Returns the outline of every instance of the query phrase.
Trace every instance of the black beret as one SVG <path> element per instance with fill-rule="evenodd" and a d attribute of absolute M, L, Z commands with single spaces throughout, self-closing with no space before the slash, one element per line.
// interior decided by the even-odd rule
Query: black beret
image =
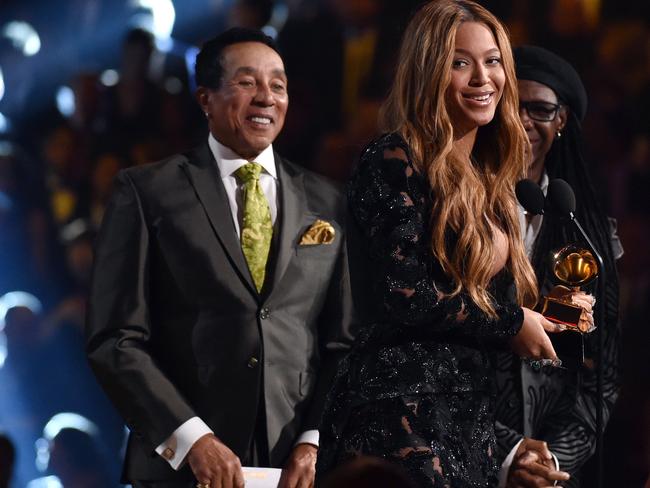
<path fill-rule="evenodd" d="M 513 53 L 516 66 L 516 74 L 518 79 L 535 81 L 545 85 L 552 89 L 563 103 L 569 106 L 580 121 L 584 118 L 587 107 L 587 95 L 583 84 L 577 72 L 566 60 L 546 49 L 536 46 L 525 45 L 514 48 Z"/>

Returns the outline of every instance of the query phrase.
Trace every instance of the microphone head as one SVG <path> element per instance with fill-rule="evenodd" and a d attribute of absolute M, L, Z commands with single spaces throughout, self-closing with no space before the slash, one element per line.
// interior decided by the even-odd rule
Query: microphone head
<path fill-rule="evenodd" d="M 547 210 L 557 215 L 564 216 L 568 216 L 576 211 L 576 202 L 575 195 L 570 185 L 562 179 L 557 179 L 552 179 L 549 183 L 546 200 L 547 204 Z"/>
<path fill-rule="evenodd" d="M 529 179 L 523 179 L 516 183 L 515 192 L 516 196 L 519 202 L 528 213 L 536 215 L 543 214 L 544 210 L 545 198 L 543 192 L 538 184 Z"/>

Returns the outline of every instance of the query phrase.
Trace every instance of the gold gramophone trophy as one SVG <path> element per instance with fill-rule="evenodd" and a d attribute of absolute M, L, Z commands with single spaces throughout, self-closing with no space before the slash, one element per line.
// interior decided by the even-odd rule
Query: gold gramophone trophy
<path fill-rule="evenodd" d="M 554 287 L 548 295 L 543 298 L 541 312 L 548 320 L 565 326 L 568 330 L 585 334 L 593 331 L 595 327 L 579 322 L 583 311 L 582 307 L 571 303 L 571 293 L 579 288 L 592 282 L 598 276 L 599 268 L 597 259 L 591 251 L 575 244 L 569 244 L 551 254 L 551 268 L 554 275 L 561 284 Z"/>

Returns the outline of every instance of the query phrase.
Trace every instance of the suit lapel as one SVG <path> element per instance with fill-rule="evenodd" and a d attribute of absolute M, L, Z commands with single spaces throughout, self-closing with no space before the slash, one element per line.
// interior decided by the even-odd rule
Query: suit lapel
<path fill-rule="evenodd" d="M 187 154 L 188 161 L 181 162 L 181 166 L 185 172 L 209 220 L 213 231 L 226 252 L 230 262 L 239 276 L 256 298 L 260 297 L 255 287 L 242 251 L 232 219 L 231 211 L 227 195 L 221 179 L 213 156 L 207 143 Z"/>
<path fill-rule="evenodd" d="M 306 200 L 302 174 L 290 166 L 276 153 L 275 158 L 280 185 L 280 231 L 272 276 L 272 286 L 269 292 L 276 288 L 283 276 L 295 250 L 295 241 L 302 224 L 302 219 L 306 205 Z"/>

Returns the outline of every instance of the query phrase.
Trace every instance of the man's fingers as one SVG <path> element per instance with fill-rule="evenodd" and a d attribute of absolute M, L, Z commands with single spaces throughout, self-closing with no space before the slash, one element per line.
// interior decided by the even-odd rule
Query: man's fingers
<path fill-rule="evenodd" d="M 234 456 L 234 458 L 227 462 L 227 471 L 226 478 L 228 483 L 229 483 L 228 487 L 235 488 L 242 488 L 244 485 L 243 478 L 243 474 L 241 464 L 238 457 Z"/>
<path fill-rule="evenodd" d="M 240 466 L 240 468 L 235 472 L 235 475 L 233 481 L 235 488 L 244 488 L 245 486 L 245 480 L 244 476 L 243 471 Z"/>
<path fill-rule="evenodd" d="M 573 294 L 570 300 L 575 304 L 592 309 L 595 304 L 595 297 L 592 296 L 583 292 Z"/>
<path fill-rule="evenodd" d="M 528 450 L 521 455 L 517 462 L 518 465 L 523 466 L 528 466 L 541 460 L 541 455 L 537 452 L 532 450 Z"/>
<path fill-rule="evenodd" d="M 293 488 L 295 487 L 295 483 L 293 479 L 292 478 L 292 474 L 290 469 L 286 468 L 282 470 L 280 481 L 279 480 L 278 488 Z"/>
<path fill-rule="evenodd" d="M 297 483 L 297 488 L 313 488 L 314 484 L 315 473 L 313 473 L 308 469 L 304 469 L 306 470 L 302 471 L 299 479 Z"/>
<path fill-rule="evenodd" d="M 518 479 L 524 486 L 530 487 L 541 488 L 545 487 L 549 485 L 548 481 L 542 477 L 536 476 L 525 470 L 522 469 L 517 471 Z"/>
<path fill-rule="evenodd" d="M 566 481 L 570 479 L 571 477 L 569 473 L 563 471 L 551 470 L 548 475 L 547 477 L 549 480 L 558 481 Z"/>
<path fill-rule="evenodd" d="M 212 475 L 212 479 L 210 484 L 210 488 L 224 488 L 223 478 L 220 472 L 217 472 Z"/>
<path fill-rule="evenodd" d="M 525 448 L 528 450 L 532 450 L 536 451 L 541 454 L 542 457 L 549 460 L 553 458 L 551 453 L 546 442 L 534 439 L 527 438 L 524 442 L 526 443 Z"/>
<path fill-rule="evenodd" d="M 517 470 L 513 475 L 507 483 L 506 488 L 561 488 L 563 487 L 549 485 L 548 482 L 543 481 L 539 482 L 532 480 L 532 478 L 523 479 L 519 471 L 526 472 L 522 470 Z"/>
<path fill-rule="evenodd" d="M 297 488 L 312 488 L 312 484 L 310 478 L 307 476 L 301 476 L 296 485 Z"/>
<path fill-rule="evenodd" d="M 534 463 L 526 467 L 531 474 L 547 479 L 545 480 L 550 481 L 567 481 L 571 476 L 567 473 L 562 471 L 558 471 L 538 463 Z"/>
<path fill-rule="evenodd" d="M 280 484 L 279 482 L 278 488 L 308 488 L 312 486 L 313 477 L 308 476 L 308 472 L 299 468 L 294 466 L 293 468 L 283 469 Z"/>
<path fill-rule="evenodd" d="M 595 304 L 595 299 L 593 296 L 584 294 L 573 295 L 571 301 L 572 303 L 592 309 Z"/>
<path fill-rule="evenodd" d="M 592 304 L 591 300 L 583 299 L 575 299 L 571 302 L 575 305 L 577 305 L 584 309 L 585 311 L 590 312 L 592 311 Z"/>
<path fill-rule="evenodd" d="M 214 486 L 210 477 L 206 476 L 205 477 L 197 478 L 198 481 L 197 484 L 202 486 L 206 488 L 213 488 Z"/>
<path fill-rule="evenodd" d="M 245 484 L 243 473 L 241 469 L 242 468 L 238 468 L 233 471 L 229 472 L 227 477 L 229 485 L 223 486 L 230 486 L 233 488 L 244 488 Z"/>

